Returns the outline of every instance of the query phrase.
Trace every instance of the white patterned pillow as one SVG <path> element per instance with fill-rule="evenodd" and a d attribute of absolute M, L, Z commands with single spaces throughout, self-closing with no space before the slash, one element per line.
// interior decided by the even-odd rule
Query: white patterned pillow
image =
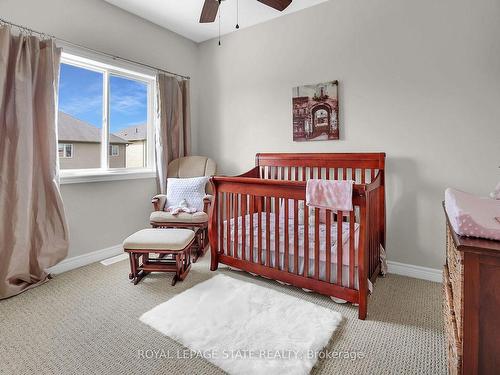
<path fill-rule="evenodd" d="M 167 178 L 167 201 L 165 205 L 164 210 L 172 206 L 178 206 L 182 200 L 186 200 L 189 208 L 195 208 L 199 212 L 203 211 L 203 199 L 205 195 L 205 188 L 209 178 L 204 176 L 205 177 L 185 178 Z"/>

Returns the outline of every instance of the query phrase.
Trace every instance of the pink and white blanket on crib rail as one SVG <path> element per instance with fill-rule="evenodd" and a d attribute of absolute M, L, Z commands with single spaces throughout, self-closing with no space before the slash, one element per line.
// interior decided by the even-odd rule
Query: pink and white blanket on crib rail
<path fill-rule="evenodd" d="M 307 206 L 336 211 L 353 211 L 352 198 L 354 180 L 334 180 L 312 179 L 308 179 L 306 187 L 306 202 Z"/>

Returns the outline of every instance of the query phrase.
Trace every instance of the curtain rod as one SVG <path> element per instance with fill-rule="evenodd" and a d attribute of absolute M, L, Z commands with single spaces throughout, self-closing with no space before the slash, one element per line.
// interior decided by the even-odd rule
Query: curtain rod
<path fill-rule="evenodd" d="M 43 38 L 48 38 L 65 43 L 69 45 L 83 49 L 106 56 L 111 58 L 115 60 L 119 60 L 140 66 L 145 67 L 185 79 L 190 80 L 191 77 L 176 73 L 160 68 L 144 63 L 136 61 L 101 51 L 91 48 L 75 43 L 69 41 L 52 35 L 47 33 L 40 32 L 32 29 L 25 26 L 19 25 L 1 18 L 0 19 L 0 24 L 9 25 L 17 28 L 19 31 L 24 32 L 30 35 L 35 34 Z"/>

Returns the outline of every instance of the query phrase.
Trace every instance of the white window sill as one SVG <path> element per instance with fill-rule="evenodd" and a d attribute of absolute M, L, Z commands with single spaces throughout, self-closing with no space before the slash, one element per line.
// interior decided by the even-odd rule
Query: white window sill
<path fill-rule="evenodd" d="M 127 170 L 123 169 L 115 170 L 60 170 L 60 184 L 88 183 L 95 182 L 112 181 L 136 179 L 141 179 L 156 178 L 156 171 L 149 169 L 143 169 Z"/>

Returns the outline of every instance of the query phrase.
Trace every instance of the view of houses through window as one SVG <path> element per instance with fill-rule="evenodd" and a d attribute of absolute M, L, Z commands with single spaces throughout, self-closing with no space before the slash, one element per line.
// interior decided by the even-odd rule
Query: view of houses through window
<path fill-rule="evenodd" d="M 74 145 L 73 144 L 69 144 L 59 143 L 58 146 L 58 150 L 59 158 L 72 158 L 73 156 L 73 149 Z"/>
<path fill-rule="evenodd" d="M 84 64 L 74 64 L 63 59 L 60 70 L 58 128 L 60 169 L 125 168 L 143 168 L 148 166 L 148 114 L 150 102 L 148 93 L 150 82 L 114 72 L 101 67 L 88 66 Z M 103 129 L 108 132 L 107 137 L 103 137 Z M 103 155 L 103 150 L 108 150 L 107 155 Z M 109 119 L 103 114 L 109 113 Z M 107 144 L 102 144 L 107 140 Z"/>
<path fill-rule="evenodd" d="M 147 113 L 148 109 L 147 104 L 147 94 L 148 88 L 145 83 L 130 79 L 110 74 L 109 83 L 110 104 L 109 108 L 110 118 L 110 132 L 118 137 L 127 141 L 124 154 L 121 160 L 125 163 L 124 167 L 129 168 L 138 168 L 146 166 L 147 148 Z M 111 156 L 120 158 L 119 152 L 112 150 Z M 112 159 L 110 157 L 110 168 L 114 167 L 111 163 Z"/>

